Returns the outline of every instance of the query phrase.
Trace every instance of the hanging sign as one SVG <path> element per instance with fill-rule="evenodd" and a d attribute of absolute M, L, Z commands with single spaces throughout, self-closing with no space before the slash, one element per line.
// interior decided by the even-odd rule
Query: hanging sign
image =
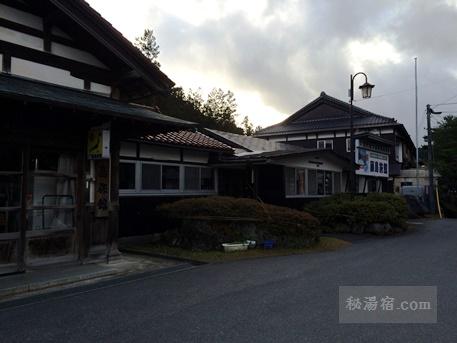
<path fill-rule="evenodd" d="M 88 137 L 88 159 L 110 159 L 110 131 L 106 129 L 98 128 L 93 128 L 89 130 Z"/>

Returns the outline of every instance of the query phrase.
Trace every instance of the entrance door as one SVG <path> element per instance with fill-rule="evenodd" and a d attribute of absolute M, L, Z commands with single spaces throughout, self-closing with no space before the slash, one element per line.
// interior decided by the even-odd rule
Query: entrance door
<path fill-rule="evenodd" d="M 17 270 L 18 266 L 21 243 L 20 227 L 21 209 L 22 171 L 23 159 L 21 150 L 11 146 L 4 145 L 0 145 L 0 274 L 12 272 Z"/>

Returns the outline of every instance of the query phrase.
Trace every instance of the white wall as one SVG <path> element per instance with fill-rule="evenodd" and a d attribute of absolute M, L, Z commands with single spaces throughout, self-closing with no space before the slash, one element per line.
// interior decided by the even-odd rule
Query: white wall
<path fill-rule="evenodd" d="M 318 135 L 318 139 L 330 138 L 334 138 L 334 134 L 332 133 L 319 133 Z"/>
<path fill-rule="evenodd" d="M 26 26 L 40 30 L 43 30 L 43 23 L 42 18 L 26 12 L 18 10 L 14 8 L 1 4 L 0 5 L 0 18 L 6 19 L 10 21 L 16 22 Z"/>
<path fill-rule="evenodd" d="M 51 33 L 57 36 L 61 37 L 71 40 L 73 39 L 67 34 L 59 28 L 54 26 L 53 26 L 51 30 Z"/>
<path fill-rule="evenodd" d="M 140 144 L 140 158 L 149 158 L 157 160 L 172 161 L 180 161 L 180 150 L 172 148 L 156 146 L 144 144 Z"/>
<path fill-rule="evenodd" d="M 43 39 L 30 35 L 15 31 L 4 27 L 0 27 L 0 40 L 34 49 L 37 50 L 43 51 Z"/>
<path fill-rule="evenodd" d="M 120 151 L 120 156 L 127 157 L 136 157 L 137 149 L 137 144 L 132 142 L 121 142 Z"/>
<path fill-rule="evenodd" d="M 395 149 L 396 161 L 400 162 L 401 164 L 403 161 L 403 146 L 401 142 L 396 144 Z"/>
<path fill-rule="evenodd" d="M 77 61 L 85 63 L 102 68 L 109 69 L 103 63 L 91 54 L 85 51 L 67 46 L 59 43 L 52 42 L 51 52 L 56 55 L 68 58 Z"/>
<path fill-rule="evenodd" d="M 286 140 L 286 138 L 284 137 L 276 137 L 272 138 L 269 138 L 269 141 L 274 142 L 285 142 Z"/>
<path fill-rule="evenodd" d="M 308 139 L 306 137 L 306 135 L 301 135 L 303 136 L 289 136 L 287 140 L 290 141 L 300 141 Z"/>
<path fill-rule="evenodd" d="M 290 157 L 286 157 L 282 159 L 278 159 L 275 163 L 289 167 L 326 170 L 329 171 L 342 172 L 342 167 L 333 161 L 325 157 L 319 156 L 315 156 L 309 155 L 311 156 Z M 322 162 L 320 164 L 310 163 L 310 161 Z"/>
<path fill-rule="evenodd" d="M 183 153 L 183 158 L 184 162 L 198 163 L 202 163 L 207 164 L 209 159 L 209 154 L 206 152 L 184 150 Z"/>
<path fill-rule="evenodd" d="M 336 132 L 336 135 L 335 135 L 337 138 L 342 137 L 346 137 L 346 132 L 344 131 L 340 132 Z"/>
<path fill-rule="evenodd" d="M 91 91 L 105 95 L 111 95 L 111 92 L 112 90 L 110 86 L 105 85 L 93 82 L 91 82 Z"/>
<path fill-rule="evenodd" d="M 80 89 L 84 89 L 84 81 L 75 77 L 71 76 L 69 71 L 64 70 L 52 67 L 29 61 L 13 57 L 11 59 L 11 73 L 17 75 L 29 78 L 51 83 L 74 88 Z"/>

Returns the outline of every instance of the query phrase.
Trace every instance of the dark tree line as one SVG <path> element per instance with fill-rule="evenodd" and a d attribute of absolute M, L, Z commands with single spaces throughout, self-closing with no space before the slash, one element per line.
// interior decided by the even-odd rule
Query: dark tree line
<path fill-rule="evenodd" d="M 433 135 L 434 143 L 433 148 L 434 162 L 437 169 L 441 176 L 439 181 L 441 193 L 442 204 L 445 209 L 448 216 L 457 217 L 457 117 L 453 116 L 445 116 L 438 127 L 434 129 Z"/>

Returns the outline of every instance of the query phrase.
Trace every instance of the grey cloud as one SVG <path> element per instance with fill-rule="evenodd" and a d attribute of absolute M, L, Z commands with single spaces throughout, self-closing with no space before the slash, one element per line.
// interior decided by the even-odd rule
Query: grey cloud
<path fill-rule="evenodd" d="M 360 1 L 310 1 L 299 2 L 298 10 L 302 19 L 297 22 L 284 22 L 274 19 L 264 27 L 256 27 L 242 14 L 235 14 L 216 21 L 208 21 L 199 26 L 193 26 L 172 17 L 163 18 L 157 30 L 163 58 L 204 72 L 209 70 L 222 73 L 233 80 L 241 88 L 254 89 L 261 93 L 265 103 L 288 115 L 319 95 L 321 90 L 342 99 L 347 99 L 348 77 L 353 70 L 345 52 L 347 45 L 351 40 L 369 41 L 377 36 L 386 39 L 405 57 L 400 64 L 365 64 L 365 71 L 376 86 L 373 99 L 359 102 L 360 106 L 395 118 L 404 123 L 411 134 L 414 135 L 413 56 L 419 56 L 420 110 L 421 116 L 426 103 L 437 103 L 457 93 L 457 81 L 449 72 L 457 68 L 455 61 L 457 50 L 455 35 L 457 31 L 457 10 L 444 2 L 423 0 L 409 1 Z M 271 0 L 263 15 L 272 17 L 291 2 Z"/>

